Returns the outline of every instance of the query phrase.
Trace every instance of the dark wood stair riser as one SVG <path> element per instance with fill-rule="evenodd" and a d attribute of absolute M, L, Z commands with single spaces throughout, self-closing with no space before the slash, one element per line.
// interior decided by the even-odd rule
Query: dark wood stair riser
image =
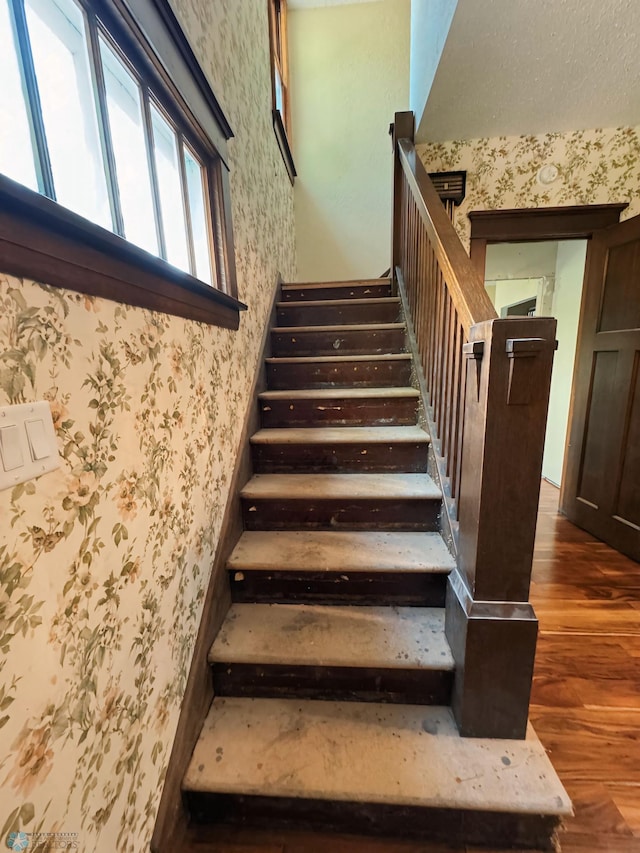
<path fill-rule="evenodd" d="M 450 670 L 390 669 L 313 666 L 216 663 L 212 665 L 215 696 L 316 699 L 321 700 L 383 702 L 405 704 L 446 705 L 450 704 L 453 676 Z"/>
<path fill-rule="evenodd" d="M 328 284 L 323 287 L 308 288 L 303 285 L 290 289 L 282 288 L 281 301 L 286 302 L 309 301 L 342 299 L 387 298 L 393 296 L 391 285 L 389 282 L 372 283 L 355 284 L 350 287 L 338 287 Z"/>
<path fill-rule="evenodd" d="M 320 572 L 273 571 L 266 570 L 246 572 L 229 571 L 232 601 L 240 603 L 323 604 L 379 605 L 383 602 L 390 606 L 443 607 L 445 603 L 447 580 L 447 573 L 412 572 L 361 572 L 341 573 L 328 571 Z"/>
<path fill-rule="evenodd" d="M 386 360 L 367 361 L 280 363 L 267 362 L 268 385 L 270 390 L 309 389 L 335 387 L 404 387 L 411 384 L 411 361 L 407 359 L 384 359 Z"/>
<path fill-rule="evenodd" d="M 272 352 L 273 356 L 301 356 L 345 354 L 383 354 L 405 351 L 405 328 L 396 329 L 332 331 L 297 331 L 291 333 L 279 330 L 271 332 Z"/>
<path fill-rule="evenodd" d="M 281 498 L 258 500 L 242 499 L 245 530 L 283 530 L 306 529 L 343 530 L 374 530 L 435 531 L 439 529 L 440 500 L 431 500 L 406 498 L 395 500 L 370 498 L 336 499 L 324 500 L 310 497 L 306 500 Z"/>
<path fill-rule="evenodd" d="M 417 399 L 411 397 L 401 398 L 340 398 L 338 391 L 333 398 L 270 400 L 260 401 L 261 423 L 264 428 L 331 426 L 388 426 L 413 425 L 417 423 L 418 409 Z"/>
<path fill-rule="evenodd" d="M 324 472 L 345 473 L 373 472 L 378 473 L 419 473 L 427 471 L 428 461 L 428 443 L 388 442 L 384 444 L 364 442 L 360 444 L 343 444 L 329 443 L 321 445 L 311 444 L 253 444 L 252 449 L 255 473 L 320 473 Z"/>
<path fill-rule="evenodd" d="M 325 832 L 358 833 L 381 836 L 418 838 L 423 848 L 425 839 L 444 842 L 450 845 L 478 844 L 497 849 L 516 849 L 555 850 L 554 832 L 561 821 L 557 816 L 531 815 L 463 809 L 429 808 L 381 803 L 347 802 L 284 797 L 266 797 L 196 792 L 184 792 L 193 821 L 202 824 L 231 823 L 272 830 L 278 827 L 305 829 L 321 827 Z"/>
<path fill-rule="evenodd" d="M 401 322 L 401 306 L 399 300 L 394 298 L 389 300 L 383 299 L 375 300 L 364 304 L 356 300 L 345 300 L 339 303 L 298 305 L 294 303 L 287 305 L 280 305 L 277 310 L 277 326 L 298 326 L 352 324 L 372 324 Z"/>

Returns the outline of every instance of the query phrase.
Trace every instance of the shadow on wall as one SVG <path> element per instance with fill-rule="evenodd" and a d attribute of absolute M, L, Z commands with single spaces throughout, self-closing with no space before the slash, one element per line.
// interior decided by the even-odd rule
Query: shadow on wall
<path fill-rule="evenodd" d="M 344 245 L 365 242 L 357 227 L 344 229 L 338 226 L 299 179 L 296 184 L 294 206 L 296 219 L 301 218 L 305 220 L 305 237 L 296 241 L 298 267 L 304 280 L 333 280 L 379 276 L 383 270 L 363 270 L 361 264 L 353 264 L 353 254 L 348 254 L 344 249 Z M 307 270 L 313 270 L 312 278 L 308 276 Z M 308 234 L 313 234 L 313 239 L 306 238 Z"/>

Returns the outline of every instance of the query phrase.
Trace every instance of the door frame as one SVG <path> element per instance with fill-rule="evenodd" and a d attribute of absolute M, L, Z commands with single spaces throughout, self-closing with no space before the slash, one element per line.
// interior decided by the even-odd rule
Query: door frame
<path fill-rule="evenodd" d="M 628 203 L 492 210 L 476 210 L 467 213 L 471 224 L 470 258 L 484 281 L 487 245 L 495 243 L 553 241 L 575 239 L 587 239 L 584 283 L 590 258 L 591 239 L 595 231 L 617 224 L 623 211 L 628 207 Z M 567 437 L 572 434 L 574 412 L 575 384 L 579 366 L 576 358 L 572 377 L 567 430 L 564 447 L 560 502 L 562 506 L 567 456 Z M 579 350 L 586 304 L 585 291 L 583 286 L 578 325 L 576 354 Z"/>

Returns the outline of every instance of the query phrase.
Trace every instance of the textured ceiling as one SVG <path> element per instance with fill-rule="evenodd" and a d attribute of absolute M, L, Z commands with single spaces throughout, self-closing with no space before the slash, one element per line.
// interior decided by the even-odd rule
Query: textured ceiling
<path fill-rule="evenodd" d="M 418 133 L 418 141 L 437 141 L 640 124 L 640 0 L 459 0 L 444 50 Z"/>

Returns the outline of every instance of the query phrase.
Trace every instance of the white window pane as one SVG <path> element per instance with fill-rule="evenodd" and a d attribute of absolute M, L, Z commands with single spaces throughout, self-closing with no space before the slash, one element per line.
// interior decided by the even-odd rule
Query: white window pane
<path fill-rule="evenodd" d="M 8 0 L 0 0 L 0 172 L 34 190 L 38 188 L 30 130 L 9 12 Z"/>
<path fill-rule="evenodd" d="M 26 0 L 25 6 L 57 201 L 70 209 L 107 228 L 112 227 L 104 168 L 98 132 L 93 89 L 88 63 L 87 48 L 83 16 L 78 6 L 71 0 Z"/>
<path fill-rule="evenodd" d="M 207 224 L 204 191 L 204 169 L 191 151 L 185 146 L 184 151 L 185 169 L 189 201 L 189 205 L 197 278 L 210 284 L 212 283 L 209 234 Z"/>
<path fill-rule="evenodd" d="M 155 106 L 151 103 L 151 117 L 154 141 L 154 149 L 163 226 L 167 257 L 168 261 L 183 270 L 189 271 L 189 259 L 178 153 L 177 139 L 174 131 Z"/>
<path fill-rule="evenodd" d="M 119 194 L 126 239 L 154 254 L 159 254 L 152 197 L 152 190 L 145 141 L 141 93 L 137 83 L 119 58 L 100 36 L 100 48 L 104 74 L 109 122 L 116 167 Z"/>
<path fill-rule="evenodd" d="M 284 102 L 282 81 L 279 70 L 276 65 L 274 72 L 275 94 L 275 102 L 276 108 L 280 113 L 284 121 Z"/>

